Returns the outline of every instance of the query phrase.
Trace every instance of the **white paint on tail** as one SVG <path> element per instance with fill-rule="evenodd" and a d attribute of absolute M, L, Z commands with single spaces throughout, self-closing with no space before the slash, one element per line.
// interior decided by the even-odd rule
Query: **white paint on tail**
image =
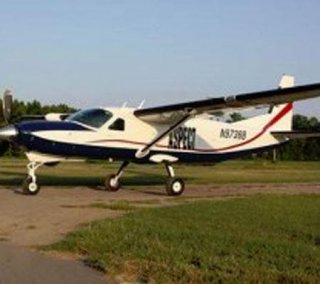
<path fill-rule="evenodd" d="M 278 105 L 274 107 L 271 113 L 276 115 L 276 113 L 280 111 L 286 107 L 289 108 L 289 104 L 291 106 L 291 110 L 287 112 L 285 116 L 272 128 L 272 130 L 280 130 L 284 131 L 288 130 L 292 130 L 293 109 L 293 104 L 292 103 L 288 104 Z M 279 89 L 291 88 L 295 86 L 295 80 L 294 76 L 284 74 L 281 79 L 279 85 Z"/>

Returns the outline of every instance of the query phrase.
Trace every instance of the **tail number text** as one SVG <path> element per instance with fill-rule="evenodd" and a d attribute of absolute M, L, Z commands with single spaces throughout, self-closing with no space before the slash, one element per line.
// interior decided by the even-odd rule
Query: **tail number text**
<path fill-rule="evenodd" d="M 230 139 L 245 140 L 247 136 L 247 132 L 244 130 L 226 129 L 221 129 L 220 136 L 220 138 Z"/>

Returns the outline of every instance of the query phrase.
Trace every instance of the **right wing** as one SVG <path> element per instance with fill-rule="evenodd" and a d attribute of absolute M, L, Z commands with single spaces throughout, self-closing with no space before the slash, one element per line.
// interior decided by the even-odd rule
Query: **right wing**
<path fill-rule="evenodd" d="M 142 109 L 138 109 L 134 111 L 135 116 L 146 122 L 155 123 L 174 123 L 187 115 L 196 115 L 208 112 L 212 113 L 220 111 L 245 108 L 257 106 L 265 106 L 282 104 L 316 97 L 320 96 L 320 83 L 314 84 L 293 87 L 257 92 L 253 93 L 241 94 L 233 96 L 229 96 L 189 102 Z"/>
<path fill-rule="evenodd" d="M 41 115 L 24 115 L 18 118 L 20 122 L 21 121 L 40 120 L 55 121 L 61 121 L 66 119 L 72 113 L 47 113 L 49 114 Z"/>

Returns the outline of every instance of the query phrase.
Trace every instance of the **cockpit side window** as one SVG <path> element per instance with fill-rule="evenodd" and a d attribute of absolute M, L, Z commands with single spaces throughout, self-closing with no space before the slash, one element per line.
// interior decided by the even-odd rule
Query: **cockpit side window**
<path fill-rule="evenodd" d="M 106 110 L 100 109 L 90 109 L 88 110 L 83 110 L 75 113 L 67 118 L 68 121 L 74 121 L 79 122 L 85 125 L 96 128 L 100 128 L 102 126 L 112 117 L 112 113 Z"/>
<path fill-rule="evenodd" d="M 114 130 L 123 131 L 125 130 L 125 121 L 123 119 L 119 118 L 115 120 L 109 127 L 110 130 Z"/>

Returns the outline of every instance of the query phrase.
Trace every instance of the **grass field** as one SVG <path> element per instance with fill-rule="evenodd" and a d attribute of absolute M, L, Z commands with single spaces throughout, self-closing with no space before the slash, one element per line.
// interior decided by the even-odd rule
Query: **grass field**
<path fill-rule="evenodd" d="M 82 228 L 71 234 L 64 240 L 46 249 L 69 251 L 83 255 L 88 264 L 122 280 L 162 283 L 236 283 L 240 282 L 251 283 L 319 283 L 320 279 L 320 196 L 313 195 L 291 196 L 274 195 L 268 196 L 259 195 L 252 197 L 214 201 L 204 201 L 163 208 L 138 209 L 120 218 L 95 222 Z"/>
<path fill-rule="evenodd" d="M 175 165 L 177 175 L 185 178 L 188 184 L 258 183 L 277 183 L 300 182 L 320 182 L 320 162 L 285 162 L 273 163 L 269 161 L 259 160 L 257 161 L 230 161 L 215 165 Z M 44 185 L 102 185 L 106 175 L 116 172 L 119 163 L 84 162 L 63 163 L 55 167 L 42 166 L 37 172 L 39 178 L 39 182 Z M 129 165 L 122 179 L 123 185 L 132 185 L 136 186 L 147 185 L 162 185 L 166 177 L 166 173 L 164 167 L 160 165 Z M 26 167 L 27 161 L 23 159 L 14 159 L 2 158 L 0 161 L 0 184 L 5 185 L 19 185 L 26 175 Z"/>

